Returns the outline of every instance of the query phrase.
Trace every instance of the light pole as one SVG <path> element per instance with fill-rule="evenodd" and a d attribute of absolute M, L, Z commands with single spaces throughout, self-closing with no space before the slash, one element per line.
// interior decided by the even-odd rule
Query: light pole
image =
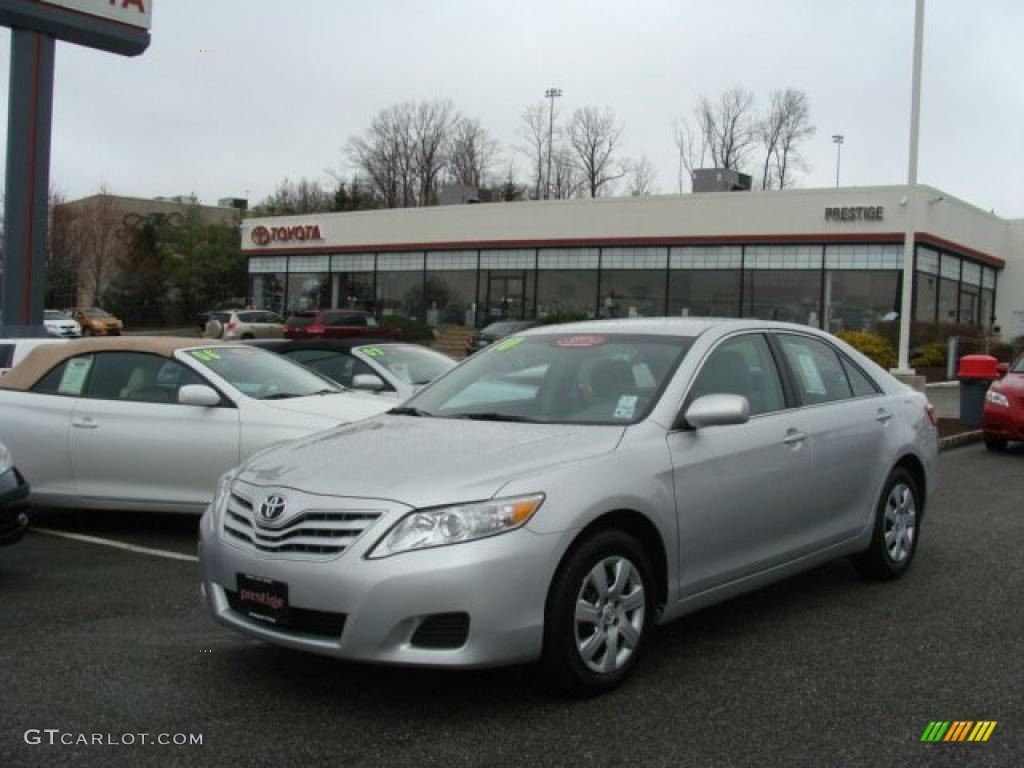
<path fill-rule="evenodd" d="M 550 88 L 545 91 L 545 98 L 550 100 L 548 149 L 546 181 L 545 186 L 545 199 L 549 199 L 551 193 L 550 182 L 552 158 L 553 128 L 553 120 L 554 100 L 562 96 L 562 92 L 560 88 Z"/>
<path fill-rule="evenodd" d="M 834 134 L 832 137 L 832 142 L 836 144 L 837 148 L 836 173 L 836 186 L 838 189 L 840 182 L 841 147 L 845 139 L 844 135 L 840 134 Z"/>

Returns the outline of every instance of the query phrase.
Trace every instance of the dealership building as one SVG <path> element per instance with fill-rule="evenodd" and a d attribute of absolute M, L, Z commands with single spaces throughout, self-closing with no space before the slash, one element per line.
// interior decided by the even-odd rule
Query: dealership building
<path fill-rule="evenodd" d="M 576 315 L 592 317 L 668 316 L 740 316 L 791 321 L 825 328 L 865 330 L 898 317 L 901 299 L 905 233 L 909 217 L 916 235 L 913 296 L 914 324 L 999 326 L 1005 339 L 1024 334 L 1024 220 L 1006 220 L 928 186 L 916 186 L 910 196 L 905 185 L 825 189 L 725 192 L 666 196 L 499 203 L 249 219 L 242 222 L 242 244 L 248 259 L 252 303 L 282 313 L 317 307 L 355 307 L 386 315 L 404 315 L 436 324 L 481 325 L 497 319 Z"/>

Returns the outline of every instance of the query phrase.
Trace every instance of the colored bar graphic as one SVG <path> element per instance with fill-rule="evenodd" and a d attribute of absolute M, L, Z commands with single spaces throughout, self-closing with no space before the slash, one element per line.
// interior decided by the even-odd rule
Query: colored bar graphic
<path fill-rule="evenodd" d="M 997 721 L 930 721 L 920 739 L 921 742 L 965 742 L 983 742 L 988 740 L 997 725 Z"/>

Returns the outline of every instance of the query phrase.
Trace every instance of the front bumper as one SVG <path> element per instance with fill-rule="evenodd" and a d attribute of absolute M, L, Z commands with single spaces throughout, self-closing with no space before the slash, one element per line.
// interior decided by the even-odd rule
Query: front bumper
<path fill-rule="evenodd" d="M 30 488 L 15 468 L 0 476 L 0 546 L 13 544 L 22 538 L 29 525 Z"/>
<path fill-rule="evenodd" d="M 543 535 L 522 529 L 483 540 L 370 560 L 363 557 L 381 537 L 409 509 L 393 503 L 375 502 L 379 507 L 391 507 L 348 550 L 330 560 L 256 554 L 222 538 L 209 513 L 202 519 L 200 540 L 201 598 L 215 620 L 244 634 L 287 647 L 350 660 L 395 664 L 469 668 L 524 662 L 539 658 L 542 648 L 544 613 L 548 587 L 562 549 L 562 535 Z M 326 636 L 268 624 L 232 609 L 228 594 L 236 591 L 238 574 L 287 583 L 289 607 L 340 617 L 344 625 L 338 636 Z M 459 647 L 432 648 L 417 642 L 417 632 L 432 616 L 468 613 L 469 629 Z"/>
<path fill-rule="evenodd" d="M 985 437 L 1015 441 L 1024 441 L 1024 406 L 1014 406 L 1009 408 L 986 403 L 983 413 L 982 429 Z"/>

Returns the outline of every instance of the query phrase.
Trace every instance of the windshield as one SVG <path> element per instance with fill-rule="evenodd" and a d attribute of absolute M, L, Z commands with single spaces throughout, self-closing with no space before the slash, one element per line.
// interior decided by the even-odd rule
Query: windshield
<path fill-rule="evenodd" d="M 54 310 L 44 310 L 44 319 L 52 321 L 68 320 L 70 318 L 66 314 L 60 311 Z"/>
<path fill-rule="evenodd" d="M 91 308 L 84 310 L 84 314 L 89 317 L 98 319 L 107 318 L 111 317 L 111 315 L 105 311 L 99 308 Z"/>
<path fill-rule="evenodd" d="M 517 322 L 498 322 L 487 326 L 480 331 L 481 335 L 494 336 L 504 336 L 523 329 L 529 326 L 529 323 Z"/>
<path fill-rule="evenodd" d="M 257 348 L 245 347 L 212 347 L 201 349 L 191 349 L 185 353 L 196 362 L 215 373 L 245 395 L 262 400 L 284 399 L 343 391 L 337 384 L 288 359 Z"/>
<path fill-rule="evenodd" d="M 422 347 L 411 345 L 368 345 L 352 349 L 356 355 L 379 365 L 401 381 L 417 386 L 429 383 L 456 365 L 455 361 L 444 355 Z"/>
<path fill-rule="evenodd" d="M 511 336 L 481 352 L 410 400 L 406 407 L 419 413 L 438 417 L 582 424 L 632 424 L 646 417 L 692 343 L 692 338 L 665 335 L 587 334 Z"/>
<path fill-rule="evenodd" d="M 1024 356 L 1022 356 L 1016 363 L 1012 370 L 1015 373 L 1024 373 Z"/>

